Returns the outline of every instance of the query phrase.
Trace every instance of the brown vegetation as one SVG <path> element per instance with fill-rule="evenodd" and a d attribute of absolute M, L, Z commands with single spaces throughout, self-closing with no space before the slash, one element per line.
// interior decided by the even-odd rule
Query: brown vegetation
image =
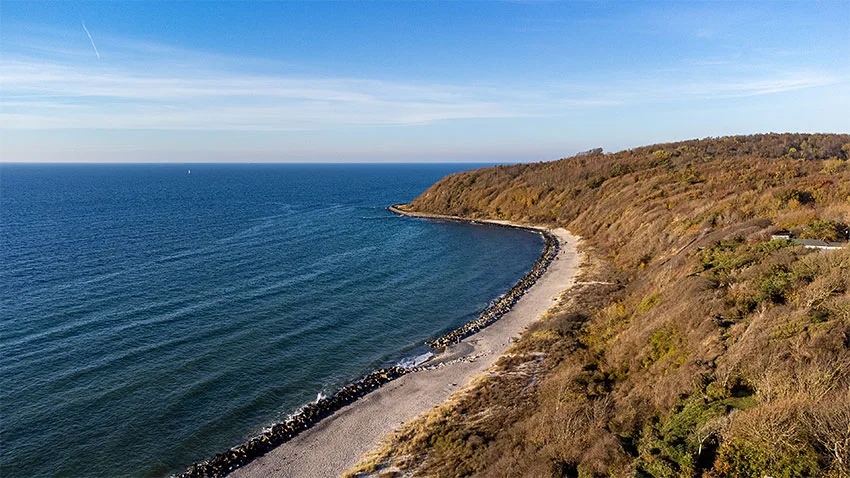
<path fill-rule="evenodd" d="M 618 285 L 589 284 L 572 289 L 562 307 L 530 329 L 499 363 L 497 371 L 451 402 L 407 426 L 361 469 L 438 476 L 850 476 L 850 249 L 817 252 L 784 240 L 769 241 L 771 233 L 784 228 L 802 237 L 845 241 L 850 219 L 850 135 L 771 134 L 698 140 L 639 148 L 612 154 L 577 157 L 546 163 L 489 168 L 448 176 L 410 204 L 414 211 L 562 225 L 585 237 L 593 248 L 582 281 L 614 282 Z"/>

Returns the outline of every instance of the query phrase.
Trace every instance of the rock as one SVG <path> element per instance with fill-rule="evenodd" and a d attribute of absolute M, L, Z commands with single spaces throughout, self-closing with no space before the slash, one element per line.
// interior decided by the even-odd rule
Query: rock
<path fill-rule="evenodd" d="M 343 407 L 385 384 L 412 371 L 427 368 L 407 369 L 395 366 L 377 370 L 342 388 L 331 396 L 304 406 L 297 415 L 285 422 L 274 424 L 269 430 L 241 445 L 219 454 L 201 464 L 195 463 L 178 477 L 183 478 L 195 478 L 220 477 L 235 469 L 244 465 L 275 447 L 287 441 Z M 554 235 L 546 231 L 542 231 L 545 241 L 543 251 L 528 273 L 521 279 L 503 296 L 496 300 L 474 320 L 461 327 L 438 338 L 430 343 L 431 348 L 440 349 L 456 343 L 488 326 L 503 316 L 543 274 L 558 252 L 558 243 Z M 441 369 L 445 364 L 441 362 L 436 367 Z"/>

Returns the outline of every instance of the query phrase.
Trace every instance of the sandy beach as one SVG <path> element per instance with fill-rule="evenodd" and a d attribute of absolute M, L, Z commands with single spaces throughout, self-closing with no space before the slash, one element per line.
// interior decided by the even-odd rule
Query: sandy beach
<path fill-rule="evenodd" d="M 234 471 L 230 476 L 242 478 L 277 477 L 321 477 L 338 476 L 354 465 L 360 457 L 377 447 L 382 439 L 401 425 L 448 399 L 452 393 L 462 389 L 493 365 L 498 358 L 529 324 L 540 318 L 574 282 L 579 262 L 577 247 L 579 238 L 562 229 L 550 230 L 560 242 L 559 254 L 543 275 L 525 294 L 507 314 L 490 326 L 450 347 L 427 363 L 427 369 L 405 375 L 370 393 L 361 399 L 341 409 L 328 418 L 245 466 Z M 421 215 L 432 219 L 458 219 L 443 216 Z M 415 216 L 397 209 L 391 209 L 397 213 Z M 503 221 L 491 221 L 503 225 L 512 225 Z"/>

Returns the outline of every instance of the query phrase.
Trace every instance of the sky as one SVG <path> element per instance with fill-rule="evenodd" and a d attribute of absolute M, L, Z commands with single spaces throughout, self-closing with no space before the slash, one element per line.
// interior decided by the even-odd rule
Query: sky
<path fill-rule="evenodd" d="M 596 147 L 614 151 L 660 142 L 758 132 L 850 132 L 850 1 L 572 2 L 523 1 L 477 2 L 299 2 L 143 1 L 44 2 L 3 0 L 0 4 L 0 155 L 3 161 L 44 162 L 512 162 L 552 160 Z"/>

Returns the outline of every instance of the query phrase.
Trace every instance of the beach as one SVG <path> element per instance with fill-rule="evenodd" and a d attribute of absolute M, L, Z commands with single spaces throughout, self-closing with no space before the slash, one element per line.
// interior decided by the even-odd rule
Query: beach
<path fill-rule="evenodd" d="M 539 319 L 574 282 L 580 258 L 576 248 L 580 239 L 563 229 L 547 229 L 559 242 L 558 254 L 542 275 L 501 318 L 487 327 L 447 348 L 418 369 L 389 382 L 336 412 L 290 440 L 228 475 L 238 477 L 317 477 L 338 476 L 354 465 L 360 457 L 377 447 L 382 439 L 401 425 L 445 401 L 454 393 L 470 385 L 474 379 L 487 371 L 529 324 Z M 462 220 L 453 217 L 414 214 L 392 207 L 394 213 L 440 220 Z M 499 221 L 485 221 L 505 226 L 534 227 Z"/>

